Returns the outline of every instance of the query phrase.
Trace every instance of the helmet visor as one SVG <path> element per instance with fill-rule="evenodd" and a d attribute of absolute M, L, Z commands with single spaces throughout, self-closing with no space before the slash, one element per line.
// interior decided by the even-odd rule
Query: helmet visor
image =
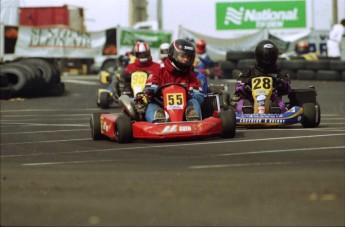
<path fill-rule="evenodd" d="M 150 57 L 150 51 L 145 51 L 143 52 L 136 52 L 136 57 L 140 59 L 145 59 Z"/>
<path fill-rule="evenodd" d="M 181 66 L 184 66 L 181 68 L 188 68 L 192 66 L 194 62 L 195 58 L 195 54 L 194 53 L 190 53 L 184 52 L 175 51 L 173 57 L 177 63 Z"/>

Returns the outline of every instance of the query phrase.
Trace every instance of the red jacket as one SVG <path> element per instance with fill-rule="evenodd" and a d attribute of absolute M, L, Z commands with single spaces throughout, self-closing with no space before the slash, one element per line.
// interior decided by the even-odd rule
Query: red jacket
<path fill-rule="evenodd" d="M 148 61 L 143 63 L 140 62 L 139 59 L 136 59 L 134 63 L 127 65 L 127 66 L 124 73 L 125 78 L 129 78 L 131 73 L 137 70 L 141 70 L 146 71 L 150 74 L 156 69 L 158 69 L 160 68 L 160 64 L 153 62 L 151 56 Z"/>
<path fill-rule="evenodd" d="M 152 74 L 147 81 L 147 87 L 155 86 L 153 87 L 155 87 L 163 85 L 169 83 L 174 83 L 185 84 L 189 91 L 195 89 L 201 91 L 201 85 L 197 77 L 195 72 L 190 70 L 186 72 L 179 71 L 174 68 L 169 59 L 165 59 L 164 63 L 164 67 L 156 69 L 156 70 L 152 72 Z"/>

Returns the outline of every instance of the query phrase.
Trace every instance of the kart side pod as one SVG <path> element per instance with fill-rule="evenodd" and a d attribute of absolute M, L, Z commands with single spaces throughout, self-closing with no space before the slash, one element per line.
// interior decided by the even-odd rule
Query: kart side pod
<path fill-rule="evenodd" d="M 119 105 L 120 105 L 128 116 L 133 120 L 135 119 L 136 114 L 134 108 L 133 101 L 128 97 L 130 96 L 125 95 L 121 95 L 118 100 Z"/>

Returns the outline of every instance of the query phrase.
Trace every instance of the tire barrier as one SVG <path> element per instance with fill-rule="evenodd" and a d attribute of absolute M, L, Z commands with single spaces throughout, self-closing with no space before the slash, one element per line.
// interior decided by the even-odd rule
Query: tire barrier
<path fill-rule="evenodd" d="M 314 80 L 316 79 L 316 75 L 314 71 L 312 70 L 298 70 L 297 72 L 296 79 L 301 80 Z"/>
<path fill-rule="evenodd" d="M 278 67 L 290 75 L 290 79 L 305 80 L 314 80 L 337 81 L 345 81 L 345 60 L 335 60 L 323 57 L 318 60 L 311 61 L 303 59 L 294 59 L 290 60 L 282 59 L 278 59 Z M 237 79 L 232 76 L 234 71 L 240 70 L 241 71 L 247 67 L 253 66 L 256 62 L 254 58 L 246 58 L 253 52 L 244 52 L 228 51 L 226 57 L 228 61 L 222 61 L 220 65 L 222 72 L 222 77 L 226 79 Z M 228 59 L 235 59 L 231 61 Z"/>
<path fill-rule="evenodd" d="M 0 70 L 0 99 L 9 99 L 15 97 L 24 97 L 47 96 L 58 96 L 63 94 L 65 90 L 65 86 L 60 80 L 60 73 L 55 66 L 51 64 L 47 61 L 42 59 L 34 58 L 28 59 L 23 59 L 1 65 Z"/>

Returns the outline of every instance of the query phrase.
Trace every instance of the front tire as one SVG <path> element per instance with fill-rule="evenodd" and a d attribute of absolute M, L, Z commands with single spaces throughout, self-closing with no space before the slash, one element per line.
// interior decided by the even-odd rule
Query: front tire
<path fill-rule="evenodd" d="M 101 132 L 101 127 L 100 118 L 102 113 L 93 113 L 90 119 L 90 121 L 91 135 L 93 140 L 101 140 L 107 138 Z"/>
<path fill-rule="evenodd" d="M 121 116 L 116 119 L 115 128 L 116 139 L 118 142 L 119 143 L 129 143 L 133 141 L 132 120 L 126 115 L 122 115 L 124 116 Z"/>
<path fill-rule="evenodd" d="M 302 118 L 301 123 L 304 128 L 313 128 L 317 126 L 317 115 L 315 105 L 314 103 L 304 103 L 302 106 L 303 110 L 303 114 Z"/>
<path fill-rule="evenodd" d="M 221 120 L 222 126 L 222 130 L 221 137 L 224 138 L 232 138 L 235 136 L 236 130 L 236 118 L 235 111 L 231 106 L 230 109 L 227 111 L 222 111 L 219 113 L 219 117 Z"/>

